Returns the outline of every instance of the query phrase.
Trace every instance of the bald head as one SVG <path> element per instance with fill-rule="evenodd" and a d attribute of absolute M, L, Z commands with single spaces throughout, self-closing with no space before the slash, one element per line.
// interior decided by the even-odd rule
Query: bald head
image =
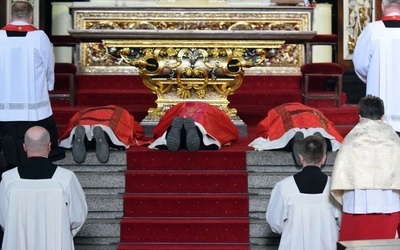
<path fill-rule="evenodd" d="M 49 153 L 50 149 L 50 136 L 48 132 L 45 128 L 38 126 L 34 126 L 27 130 L 25 134 L 24 143 L 24 147 L 28 157 L 36 156 L 47 157 Z"/>

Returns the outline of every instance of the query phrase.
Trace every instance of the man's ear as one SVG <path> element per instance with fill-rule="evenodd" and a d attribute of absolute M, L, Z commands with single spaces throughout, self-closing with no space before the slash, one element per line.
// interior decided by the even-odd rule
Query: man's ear
<path fill-rule="evenodd" d="M 321 166 L 325 164 L 327 157 L 327 155 L 325 154 L 321 161 Z"/>
<path fill-rule="evenodd" d="M 300 161 L 303 166 L 305 165 L 304 162 L 304 158 L 300 153 L 299 155 Z"/>
<path fill-rule="evenodd" d="M 27 152 L 25 143 L 23 143 L 23 148 L 25 152 Z"/>

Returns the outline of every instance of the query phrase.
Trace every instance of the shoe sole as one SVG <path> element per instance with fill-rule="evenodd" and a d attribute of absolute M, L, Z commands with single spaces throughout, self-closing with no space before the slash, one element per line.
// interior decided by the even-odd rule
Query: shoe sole
<path fill-rule="evenodd" d="M 196 126 L 193 119 L 191 118 L 186 118 L 184 121 L 184 125 L 186 132 L 186 144 L 188 151 L 193 152 L 198 151 L 200 147 L 200 140 L 199 136 L 197 132 Z"/>
<path fill-rule="evenodd" d="M 180 143 L 181 137 L 180 135 L 183 124 L 183 118 L 179 117 L 175 117 L 172 122 L 170 130 L 168 132 L 166 140 L 167 142 L 167 146 L 168 150 L 172 152 L 176 152 L 178 151 L 180 147 Z"/>
<path fill-rule="evenodd" d="M 82 163 L 85 161 L 86 155 L 86 148 L 84 143 L 85 135 L 85 128 L 82 126 L 77 126 L 75 130 L 72 146 L 72 154 L 73 158 L 76 163 Z"/>
<path fill-rule="evenodd" d="M 300 132 L 296 132 L 296 133 L 293 140 L 294 140 L 293 151 L 294 156 L 296 165 L 300 166 L 302 165 L 300 159 L 299 152 L 300 154 L 300 144 L 301 142 L 304 138 L 304 134 Z"/>
<path fill-rule="evenodd" d="M 321 138 L 325 138 L 323 136 L 320 132 L 315 132 L 313 135 L 317 136 Z"/>
<path fill-rule="evenodd" d="M 105 133 L 101 127 L 97 126 L 93 129 L 93 133 L 96 143 L 96 156 L 99 162 L 104 163 L 105 163 L 108 161 L 109 157 L 109 146 L 105 136 Z"/>

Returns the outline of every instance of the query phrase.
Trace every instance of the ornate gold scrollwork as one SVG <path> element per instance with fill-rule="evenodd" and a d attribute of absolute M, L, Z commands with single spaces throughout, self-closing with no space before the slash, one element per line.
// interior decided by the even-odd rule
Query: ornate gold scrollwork
<path fill-rule="evenodd" d="M 160 117 L 165 113 L 166 108 L 181 101 L 189 100 L 204 101 L 215 104 L 228 113 L 233 118 L 237 117 L 235 109 L 228 108 L 229 101 L 227 100 L 228 96 L 234 93 L 242 84 L 244 72 L 243 68 L 248 68 L 264 64 L 267 59 L 275 56 L 276 48 L 282 45 L 284 41 L 279 41 L 269 44 L 274 49 L 268 48 L 249 48 L 241 46 L 239 41 L 235 42 L 236 48 L 232 43 L 232 47 L 217 47 L 218 43 L 209 42 L 212 47 L 185 46 L 185 42 L 180 42 L 181 46 L 169 46 L 149 48 L 133 46 L 134 42 L 130 41 L 117 41 L 109 40 L 102 42 L 108 50 L 107 53 L 121 64 L 125 64 L 137 67 L 145 85 L 158 97 L 157 101 L 158 107 L 155 109 L 151 109 L 151 118 Z"/>

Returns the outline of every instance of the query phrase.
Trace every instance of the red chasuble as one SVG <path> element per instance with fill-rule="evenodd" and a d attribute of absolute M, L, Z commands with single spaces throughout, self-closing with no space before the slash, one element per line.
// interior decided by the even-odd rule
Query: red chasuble
<path fill-rule="evenodd" d="M 98 107 L 85 109 L 78 112 L 73 116 L 69 122 L 65 131 L 60 138 L 60 142 L 61 141 L 69 136 L 73 128 L 78 125 L 101 125 L 108 126 L 114 133 L 117 138 L 126 145 L 131 146 L 135 146 L 147 144 L 140 140 L 143 139 L 144 135 L 143 129 L 139 123 L 135 121 L 133 116 L 126 110 L 120 107 L 113 105 Z"/>
<path fill-rule="evenodd" d="M 229 144 L 231 142 L 237 140 L 238 136 L 238 130 L 226 113 L 218 108 L 214 106 L 204 102 L 182 102 L 170 108 L 166 113 L 160 120 L 158 125 L 154 128 L 153 132 L 154 138 L 160 138 L 169 127 L 176 116 L 183 117 L 183 118 L 192 117 L 194 121 L 202 125 L 205 129 L 208 135 L 221 143 L 221 145 Z"/>
<path fill-rule="evenodd" d="M 343 138 L 334 127 L 332 122 L 327 119 L 323 114 L 323 113 L 316 109 L 299 103 L 287 103 L 274 108 L 269 111 L 267 117 L 262 120 L 258 125 L 257 130 L 257 135 L 260 137 L 267 138 L 271 141 L 281 138 L 288 130 L 295 128 L 322 128 L 335 138 L 337 141 L 342 142 Z"/>

